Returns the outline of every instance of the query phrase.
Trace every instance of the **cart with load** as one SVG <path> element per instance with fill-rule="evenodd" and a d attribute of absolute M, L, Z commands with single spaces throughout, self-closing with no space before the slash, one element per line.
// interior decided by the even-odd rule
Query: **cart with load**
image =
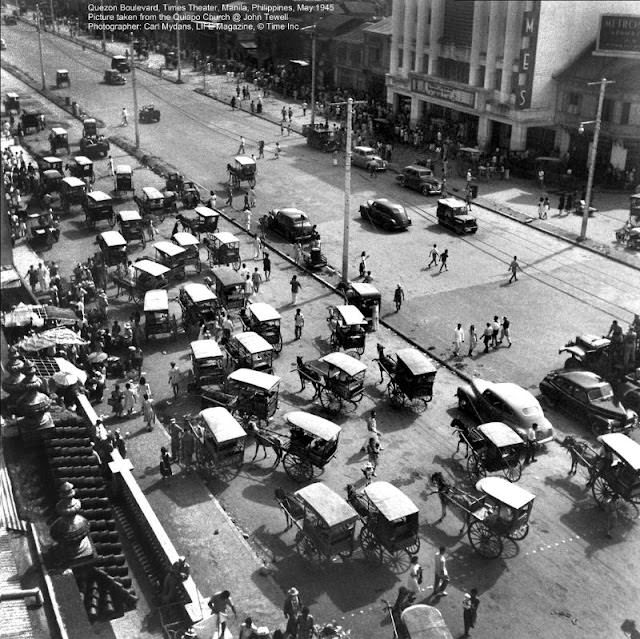
<path fill-rule="evenodd" d="M 112 266 L 125 265 L 127 261 L 127 242 L 121 233 L 117 231 L 106 231 L 99 234 L 97 241 L 101 251 L 104 265 L 108 267 Z"/>
<path fill-rule="evenodd" d="M 202 321 L 207 327 L 215 322 L 219 313 L 218 300 L 216 296 L 209 287 L 201 283 L 190 282 L 183 285 L 180 289 L 178 299 L 182 312 L 182 326 L 185 332 L 192 326 L 199 326 Z"/>
<path fill-rule="evenodd" d="M 247 182 L 252 189 L 256 183 L 256 163 L 254 159 L 246 156 L 235 156 L 233 163 L 227 164 L 227 170 L 229 177 L 229 184 L 232 189 L 239 188 L 242 182 Z"/>
<path fill-rule="evenodd" d="M 226 346 L 227 353 L 235 368 L 248 368 L 254 370 L 270 373 L 273 369 L 272 363 L 274 351 L 272 345 L 268 342 L 260 335 L 254 332 L 243 332 L 232 336 Z"/>
<path fill-rule="evenodd" d="M 185 277 L 185 261 L 186 250 L 175 243 L 164 240 L 153 244 L 156 254 L 157 262 L 166 266 L 169 270 L 168 279 L 183 280 Z"/>
<path fill-rule="evenodd" d="M 123 192 L 134 191 L 132 166 L 126 164 L 120 164 L 115 167 L 115 174 L 114 179 L 115 183 L 114 190 L 118 193 Z"/>
<path fill-rule="evenodd" d="M 187 232 L 177 232 L 172 237 L 172 242 L 185 251 L 183 255 L 183 260 L 184 266 L 189 265 L 194 265 L 196 273 L 200 273 L 202 268 L 200 257 L 200 248 L 198 238 Z"/>
<path fill-rule="evenodd" d="M 85 222 L 88 228 L 94 229 L 98 221 L 106 220 L 111 228 L 115 227 L 116 217 L 111 196 L 101 191 L 93 191 L 86 194 L 83 206 L 85 217 Z"/>
<path fill-rule="evenodd" d="M 61 187 L 60 191 L 61 203 L 64 210 L 68 212 L 73 205 L 82 205 L 86 196 L 86 185 L 84 181 L 78 178 L 72 177 L 66 177 L 61 180 Z"/>
<path fill-rule="evenodd" d="M 270 305 L 266 303 L 254 303 L 247 306 L 245 314 L 241 312 L 240 317 L 245 331 L 252 331 L 263 337 L 268 343 L 272 345 L 275 352 L 280 354 L 283 344 L 280 326 L 281 322 L 281 315 Z"/>
<path fill-rule="evenodd" d="M 415 348 L 400 349 L 396 354 L 395 359 L 385 355 L 382 347 L 378 345 L 379 358 L 377 360 L 381 375 L 381 382 L 384 378 L 384 374 L 388 375 L 389 379 L 386 391 L 392 406 L 399 407 L 410 405 L 420 412 L 424 411 L 433 397 L 433 386 L 437 370 L 430 359 Z"/>
<path fill-rule="evenodd" d="M 213 339 L 204 339 L 191 342 L 191 357 L 194 385 L 197 389 L 206 384 L 220 384 L 225 378 L 224 355 L 217 342 Z"/>
<path fill-rule="evenodd" d="M 341 348 L 359 357 L 364 353 L 366 336 L 364 326 L 367 325 L 367 321 L 358 308 L 351 305 L 338 305 L 329 307 L 327 321 L 331 330 L 330 342 L 330 346 L 333 351 L 337 351 Z"/>
<path fill-rule="evenodd" d="M 141 242 L 143 248 L 146 247 L 146 243 L 144 222 L 139 212 L 135 210 L 122 210 L 117 212 L 117 218 L 120 232 L 127 242 L 137 240 Z"/>
<path fill-rule="evenodd" d="M 211 271 L 212 278 L 209 285 L 211 289 L 215 291 L 221 305 L 225 308 L 228 313 L 238 313 L 244 306 L 245 299 L 244 294 L 244 280 L 240 273 L 231 268 L 223 266 Z"/>
<path fill-rule="evenodd" d="M 177 324 L 175 316 L 169 314 L 169 303 L 167 289 L 160 289 L 158 290 L 149 290 L 145 293 L 143 310 L 144 314 L 145 330 L 145 339 L 148 340 L 152 335 L 169 334 L 175 339 L 177 336 Z"/>
<path fill-rule="evenodd" d="M 231 266 L 237 271 L 241 268 L 240 245 L 240 240 L 229 232 L 217 232 L 204 239 L 204 244 L 207 249 L 209 264 L 211 267 L 221 265 Z"/>
<path fill-rule="evenodd" d="M 239 472 L 244 462 L 246 432 L 229 411 L 222 407 L 210 407 L 201 411 L 196 418 L 186 417 L 186 425 L 194 435 L 195 443 L 195 455 L 197 468 L 208 479 L 215 477 L 229 479 Z"/>
<path fill-rule="evenodd" d="M 337 556 L 347 558 L 353 555 L 356 523 L 358 516 L 354 509 L 339 495 L 322 482 L 316 482 L 297 491 L 287 499 L 287 504 L 295 504 L 296 508 L 290 510 L 281 502 L 281 506 L 289 520 L 293 522 L 297 529 L 295 540 L 296 547 L 300 555 L 311 561 L 331 560 Z"/>

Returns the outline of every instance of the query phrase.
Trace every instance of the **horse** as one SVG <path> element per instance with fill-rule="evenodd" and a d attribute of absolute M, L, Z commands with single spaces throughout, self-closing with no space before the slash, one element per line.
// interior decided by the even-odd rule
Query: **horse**
<path fill-rule="evenodd" d="M 472 498 L 448 482 L 440 472 L 434 472 L 430 478 L 431 485 L 435 487 L 440 501 L 442 510 L 440 518 L 433 523 L 436 524 L 443 520 L 446 516 L 448 503 L 461 509 L 465 514 L 459 534 L 462 535 L 470 521 L 469 513 L 477 501 Z"/>
<path fill-rule="evenodd" d="M 454 454 L 458 452 L 461 445 L 465 445 L 465 457 L 469 456 L 469 444 L 470 432 L 473 427 L 467 424 L 458 418 L 454 418 L 451 422 L 450 426 L 455 430 L 458 436 L 459 440 Z"/>
<path fill-rule="evenodd" d="M 347 496 L 347 500 L 360 516 L 361 517 L 366 519 L 370 514 L 370 512 L 366 498 L 362 495 L 358 493 L 353 484 L 346 485 Z"/>
<path fill-rule="evenodd" d="M 568 475 L 575 475 L 580 465 L 584 466 L 587 470 L 589 477 L 587 483 L 587 487 L 592 486 L 598 470 L 598 455 L 587 443 L 572 436 L 568 436 L 562 441 L 561 446 L 566 449 L 571 457 L 571 466 Z"/>
<path fill-rule="evenodd" d="M 299 375 L 301 383 L 301 391 L 306 388 L 306 381 L 309 381 L 313 385 L 314 393 L 312 400 L 319 396 L 320 390 L 320 377 L 318 372 L 304 362 L 301 356 L 296 356 L 296 369 Z"/>
<path fill-rule="evenodd" d="M 263 459 L 265 459 L 267 455 L 267 448 L 272 448 L 277 458 L 271 468 L 276 468 L 281 461 L 284 453 L 284 448 L 282 443 L 277 436 L 266 431 L 258 426 L 252 421 L 249 421 L 249 427 L 250 431 L 253 435 L 255 440 L 255 452 L 251 461 L 255 460 L 261 446 L 264 452 Z"/>
<path fill-rule="evenodd" d="M 286 492 L 280 488 L 276 488 L 274 497 L 285 514 L 286 522 L 286 530 L 290 529 L 293 525 L 295 520 L 303 519 L 304 515 L 304 509 L 294 496 Z"/>
<path fill-rule="evenodd" d="M 390 357 L 385 354 L 384 350 L 384 346 L 378 343 L 376 346 L 378 353 L 378 359 L 381 378 L 380 383 L 384 381 L 383 373 L 386 372 L 390 375 L 395 373 L 397 365 L 395 361 Z"/>

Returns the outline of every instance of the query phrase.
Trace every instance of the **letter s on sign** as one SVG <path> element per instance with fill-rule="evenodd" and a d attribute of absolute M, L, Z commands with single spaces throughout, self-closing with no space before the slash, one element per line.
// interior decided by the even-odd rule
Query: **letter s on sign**
<path fill-rule="evenodd" d="M 524 89 L 520 91 L 520 95 L 519 102 L 520 106 L 524 106 L 526 103 L 526 97 L 527 91 L 528 90 Z"/>

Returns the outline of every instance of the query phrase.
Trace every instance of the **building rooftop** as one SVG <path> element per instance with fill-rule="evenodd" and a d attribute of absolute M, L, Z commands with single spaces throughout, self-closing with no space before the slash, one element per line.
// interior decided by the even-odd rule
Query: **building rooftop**
<path fill-rule="evenodd" d="M 367 33 L 371 33 L 383 35 L 392 35 L 392 17 L 386 17 L 368 26 L 364 29 Z"/>
<path fill-rule="evenodd" d="M 371 25 L 371 23 L 367 22 L 348 32 L 334 38 L 335 42 L 351 44 L 360 44 L 364 43 L 364 31 L 366 27 Z"/>

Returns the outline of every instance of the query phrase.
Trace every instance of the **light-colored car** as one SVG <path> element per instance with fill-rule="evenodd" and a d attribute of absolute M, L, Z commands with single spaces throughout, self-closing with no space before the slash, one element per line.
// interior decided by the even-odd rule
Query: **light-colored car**
<path fill-rule="evenodd" d="M 0 50 L 5 50 L 6 48 L 6 41 L 3 39 L 5 38 L 0 38 Z"/>
<path fill-rule="evenodd" d="M 514 430 L 526 441 L 526 432 L 533 423 L 537 424 L 537 443 L 547 443 L 553 439 L 553 427 L 549 420 L 545 417 L 539 401 L 528 391 L 514 383 L 495 383 L 475 377 L 471 383 L 458 387 L 457 394 L 460 409 L 473 416 L 481 423 L 500 421 L 508 425 Z"/>
<path fill-rule="evenodd" d="M 352 165 L 360 167 L 369 170 L 373 167 L 377 171 L 384 171 L 387 167 L 387 163 L 379 156 L 374 148 L 363 146 L 357 146 L 353 148 L 352 157 Z"/>

